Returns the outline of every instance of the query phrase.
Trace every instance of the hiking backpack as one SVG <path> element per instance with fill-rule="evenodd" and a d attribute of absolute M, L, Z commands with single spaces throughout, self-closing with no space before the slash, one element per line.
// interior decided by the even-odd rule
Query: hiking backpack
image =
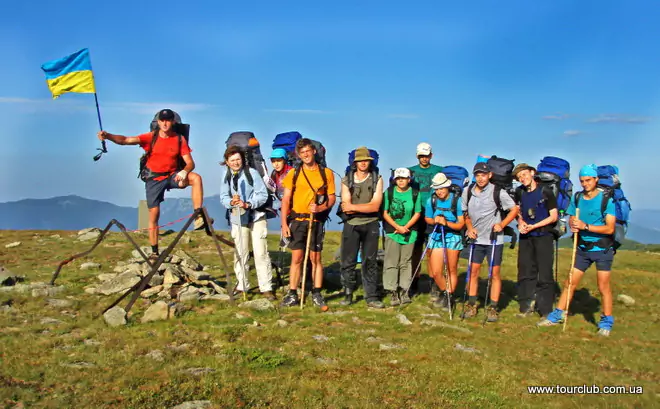
<path fill-rule="evenodd" d="M 552 227 L 551 231 L 556 239 L 567 233 L 567 223 L 564 215 L 570 203 L 573 193 L 573 185 L 570 179 L 570 165 L 568 161 L 557 157 L 547 156 L 542 158 L 536 169 L 536 178 L 543 189 L 546 188 L 555 196 L 557 202 L 558 220 Z"/>
<path fill-rule="evenodd" d="M 375 194 L 379 177 L 379 171 L 378 164 L 379 156 L 378 152 L 372 149 L 368 149 L 369 155 L 374 159 L 371 161 L 370 174 L 372 182 L 372 195 Z M 354 162 L 356 150 L 353 150 L 348 153 L 348 164 L 345 170 L 345 176 L 347 177 L 348 187 L 351 194 L 353 193 L 354 183 L 354 175 L 356 171 L 356 166 Z M 340 205 L 337 210 L 336 214 L 341 220 L 340 224 L 355 216 L 361 216 L 359 215 L 347 215 L 342 210 Z M 380 219 L 382 220 L 382 212 L 379 211 L 378 214 Z M 370 217 L 370 214 L 365 215 Z"/>
<path fill-rule="evenodd" d="M 619 176 L 619 170 L 617 166 L 609 165 L 605 165 L 597 167 L 598 180 L 598 189 L 602 191 L 601 211 L 604 220 L 608 200 L 612 198 L 615 208 L 615 214 L 616 220 L 615 231 L 612 236 L 614 250 L 618 249 L 622 244 L 627 231 L 629 216 L 632 209 L 629 202 L 621 188 L 621 182 Z M 576 193 L 575 200 L 575 206 L 577 207 L 579 200 L 584 192 L 583 191 Z"/>
<path fill-rule="evenodd" d="M 150 131 L 153 135 L 150 145 L 150 149 L 142 155 L 139 161 L 139 169 L 137 177 L 146 182 L 147 179 L 152 176 L 159 176 L 160 174 L 151 172 L 146 168 L 146 164 L 154 148 L 155 143 L 158 139 L 158 113 L 156 113 L 150 124 Z M 177 169 L 184 169 L 186 165 L 185 162 L 180 154 L 182 141 L 181 138 L 185 138 L 186 142 L 189 142 L 190 125 L 182 123 L 180 116 L 177 112 L 173 111 L 174 117 L 173 131 L 178 135 L 179 155 L 177 161 Z"/>
<path fill-rule="evenodd" d="M 452 165 L 450 165 L 443 167 L 443 172 L 448 179 L 452 182 L 449 188 L 449 192 L 454 194 L 450 208 L 440 210 L 448 210 L 457 216 L 457 211 L 462 195 L 463 191 L 469 184 L 469 172 L 464 167 Z M 434 191 L 431 195 L 431 204 L 434 214 L 437 209 L 437 196 Z M 430 225 L 427 225 L 427 233 L 432 233 L 434 226 Z M 465 231 L 465 227 L 461 232 L 457 232 L 455 233 L 463 235 Z"/>
<path fill-rule="evenodd" d="M 273 141 L 272 146 L 272 150 L 279 148 L 284 149 L 287 154 L 287 163 L 292 166 L 296 160 L 296 144 L 299 139 L 302 139 L 302 135 L 296 131 L 291 131 L 289 132 L 281 133 L 276 135 Z"/>
<path fill-rule="evenodd" d="M 324 170 L 327 168 L 326 159 L 326 150 L 322 143 L 318 141 L 309 139 L 316 150 L 315 160 L 318 165 L 323 184 L 319 190 L 324 190 L 322 194 L 317 193 L 316 198 L 316 204 L 321 204 L 326 203 L 329 197 L 327 190 L 328 181 Z M 296 153 L 296 155 L 292 165 L 294 167 L 293 172 L 291 198 L 293 198 L 298 178 L 302 172 L 302 162 Z M 331 208 L 326 209 L 328 210 L 316 214 L 316 220 L 324 222 L 328 220 Z M 290 219 L 300 216 L 307 216 L 305 215 L 296 215 L 291 208 L 289 215 L 289 219 Z"/>
<path fill-rule="evenodd" d="M 233 146 L 238 146 L 241 150 L 244 162 L 243 171 L 247 181 L 250 186 L 254 186 L 254 181 L 252 175 L 248 169 L 251 168 L 256 170 L 262 179 L 267 175 L 267 170 L 265 162 L 260 150 L 260 145 L 256 137 L 252 132 L 244 131 L 240 131 L 231 133 L 226 141 L 226 147 Z M 267 188 L 268 196 L 266 203 L 253 210 L 265 212 L 268 219 L 277 217 L 277 211 L 274 210 L 273 206 L 275 199 L 274 194 L 271 190 Z M 231 184 L 231 173 L 229 170 L 226 172 L 225 183 Z"/>

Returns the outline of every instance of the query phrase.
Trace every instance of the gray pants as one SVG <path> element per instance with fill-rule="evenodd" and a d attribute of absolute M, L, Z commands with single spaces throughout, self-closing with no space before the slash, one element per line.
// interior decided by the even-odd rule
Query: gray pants
<path fill-rule="evenodd" d="M 404 245 L 397 242 L 386 236 L 385 243 L 385 253 L 383 279 L 383 286 L 386 291 L 394 291 L 399 287 L 406 289 L 409 287 L 412 277 L 412 258 L 414 247 L 414 243 Z"/>

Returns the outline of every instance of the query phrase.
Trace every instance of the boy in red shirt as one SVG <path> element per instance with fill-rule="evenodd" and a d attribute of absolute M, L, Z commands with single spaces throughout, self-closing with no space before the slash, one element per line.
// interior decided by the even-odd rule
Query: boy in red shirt
<path fill-rule="evenodd" d="M 154 259 L 158 254 L 158 224 L 160 213 L 160 204 L 164 199 L 165 190 L 176 189 L 182 189 L 192 185 L 192 200 L 194 209 L 201 208 L 203 203 L 203 188 L 202 179 L 200 175 L 191 171 L 196 167 L 191 155 L 191 150 L 185 138 L 174 131 L 174 126 L 178 121 L 173 111 L 169 109 L 164 109 L 158 112 L 157 119 L 158 126 L 155 131 L 132 137 L 128 137 L 112 134 L 102 130 L 98 134 L 99 140 L 109 140 L 119 145 L 138 145 L 146 151 L 148 156 L 145 171 L 148 175 L 145 183 L 147 203 L 149 211 L 149 237 Z M 200 216 L 194 222 L 195 229 L 204 229 L 204 222 Z M 185 164 L 184 169 L 179 169 L 179 157 Z M 154 137 L 158 138 L 151 143 Z"/>

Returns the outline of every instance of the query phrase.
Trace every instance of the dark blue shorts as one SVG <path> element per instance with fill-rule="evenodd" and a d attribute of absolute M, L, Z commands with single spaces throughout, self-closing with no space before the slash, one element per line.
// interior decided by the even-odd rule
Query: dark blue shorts
<path fill-rule="evenodd" d="M 482 264 L 485 257 L 486 258 L 490 266 L 491 264 L 492 245 L 475 244 L 473 254 L 472 263 L 477 264 Z M 503 254 L 503 250 L 504 244 L 495 245 L 494 258 L 492 261 L 492 266 L 501 266 Z"/>
<path fill-rule="evenodd" d="M 614 255 L 614 250 L 611 248 L 605 251 L 600 250 L 596 251 L 586 251 L 578 247 L 576 254 L 576 258 L 574 268 L 583 272 L 585 272 L 594 262 L 596 266 L 597 271 L 611 271 Z"/>
<path fill-rule="evenodd" d="M 182 189 L 188 186 L 180 187 L 178 183 L 174 179 L 177 173 L 174 173 L 165 179 L 157 181 L 149 178 L 145 183 L 147 206 L 151 209 L 159 206 L 160 203 L 164 201 L 164 194 L 166 190 L 177 189 Z"/>

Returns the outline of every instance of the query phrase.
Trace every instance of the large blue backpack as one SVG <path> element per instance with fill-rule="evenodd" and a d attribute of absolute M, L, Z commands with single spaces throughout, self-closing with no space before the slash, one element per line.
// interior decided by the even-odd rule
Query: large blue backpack
<path fill-rule="evenodd" d="M 561 218 L 569 206 L 573 191 L 573 185 L 570 179 L 570 165 L 568 161 L 557 157 L 545 156 L 540 162 L 536 169 L 536 175 L 541 185 L 548 187 L 553 193 L 557 201 L 557 207 L 559 214 Z"/>
<path fill-rule="evenodd" d="M 287 153 L 287 161 L 289 165 L 293 165 L 296 158 L 296 144 L 299 139 L 302 139 L 302 135 L 296 131 L 292 131 L 288 132 L 282 133 L 276 135 L 272 144 L 272 149 L 276 149 L 279 148 L 284 149 Z"/>
<path fill-rule="evenodd" d="M 448 179 L 450 179 L 452 183 L 449 188 L 450 193 L 454 194 L 450 209 L 444 209 L 450 211 L 456 216 L 458 207 L 463 191 L 470 183 L 469 172 L 464 167 L 452 165 L 444 166 L 442 171 Z M 437 207 L 436 203 L 438 199 L 434 191 L 431 195 L 431 206 L 434 212 L 436 211 Z M 432 233 L 434 226 L 429 225 L 427 228 L 427 233 Z M 462 234 L 465 232 L 456 232 Z"/>

